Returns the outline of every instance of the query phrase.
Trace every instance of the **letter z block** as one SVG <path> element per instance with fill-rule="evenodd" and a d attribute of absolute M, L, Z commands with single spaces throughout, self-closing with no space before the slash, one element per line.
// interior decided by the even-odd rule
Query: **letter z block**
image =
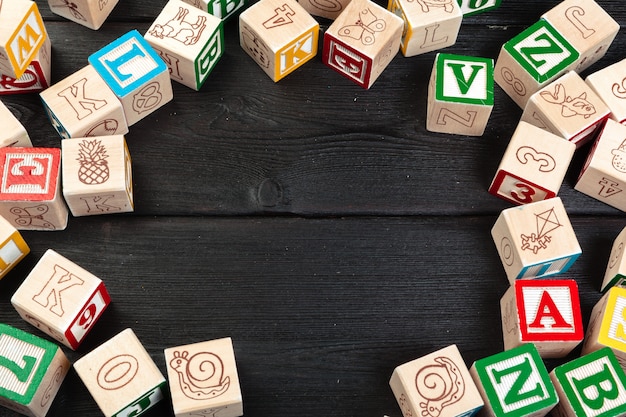
<path fill-rule="evenodd" d="M 427 130 L 434 132 L 450 133 L 474 136 L 479 136 L 483 134 L 489 119 L 494 102 L 493 60 L 485 58 L 471 57 L 447 54 L 437 54 L 430 78 L 428 93 L 427 120 Z"/>
<path fill-rule="evenodd" d="M 165 349 L 164 352 L 174 412 L 175 416 L 180 417 L 196 415 L 218 415 L 222 417 L 237 417 L 243 415 L 243 405 L 232 342 L 231 338 L 218 339 Z"/>
<path fill-rule="evenodd" d="M 584 334 L 577 281 L 571 280 L 538 280 L 517 280 L 507 291 L 501 299 L 501 306 L 504 346 L 505 350 L 528 343 L 533 343 L 542 358 L 557 358 L 564 357 L 583 341 Z"/>
<path fill-rule="evenodd" d="M 18 263 L 31 251 L 21 235 L 13 225 L 0 216 L 0 280 Z"/>
<path fill-rule="evenodd" d="M 45 417 L 70 367 L 70 363 L 61 349 L 56 344 L 10 326 L 0 323 L 0 405 L 25 415 L 33 417 Z"/>
<path fill-rule="evenodd" d="M 549 374 L 557 391 L 560 403 L 555 407 L 554 414 L 566 417 L 583 417 L 622 416 L 626 414 L 626 376 L 616 359 L 612 351 L 608 348 L 604 348 L 571 361 L 557 367 Z"/>
<path fill-rule="evenodd" d="M 158 54 L 136 30 L 132 30 L 103 48 L 88 57 L 89 62 L 120 100 L 125 113 L 127 125 L 131 126 L 155 111 L 173 98 L 172 86 L 168 68 Z"/>
<path fill-rule="evenodd" d="M 110 302 L 110 297 L 102 281 L 94 275 L 49 248 L 12 297 L 11 302 L 22 318 L 61 343 L 75 350 L 100 317 Z"/>
<path fill-rule="evenodd" d="M 0 126 L 2 126 L 2 130 L 0 133 L 0 147 L 33 147 L 29 136 L 25 128 L 7 107 L 0 101 Z"/>
<path fill-rule="evenodd" d="M 626 254 L 624 250 L 626 243 L 626 226 L 620 233 L 614 241 L 609 259 L 604 277 L 601 288 L 603 293 L 613 286 L 624 286 L 626 279 Z"/>
<path fill-rule="evenodd" d="M 616 287 L 612 287 L 606 292 L 593 308 L 590 319 L 581 354 L 586 354 L 607 347 L 611 348 L 623 369 L 626 365 L 626 288 Z"/>
<path fill-rule="evenodd" d="M 528 416 L 539 417 L 546 415 L 558 402 L 557 394 L 544 364 L 537 350 L 533 344 L 527 344 L 475 361 L 469 370 L 485 403 L 482 413 L 490 417 L 524 417 Z"/>
<path fill-rule="evenodd" d="M 17 79 L 9 76 L 0 74 L 0 95 L 35 93 L 40 92 L 48 87 L 51 82 L 51 42 L 49 37 L 46 37 L 43 44 L 40 48 L 35 56 L 26 69 L 22 76 Z"/>
<path fill-rule="evenodd" d="M 604 101 L 611 111 L 610 118 L 622 124 L 626 123 L 626 58 L 620 61 L 595 72 L 586 77 L 585 81 L 600 98 Z"/>
<path fill-rule="evenodd" d="M 389 382 L 391 388 L 404 416 L 447 417 L 473 416 L 485 405 L 456 345 L 451 345 L 435 352 L 396 367 Z M 436 384 L 432 384 L 433 380 L 437 380 Z"/>
<path fill-rule="evenodd" d="M 119 0 L 74 0 L 70 1 L 48 0 L 48 4 L 52 12 L 58 15 L 89 28 L 95 30 L 101 27 L 117 4 Z"/>

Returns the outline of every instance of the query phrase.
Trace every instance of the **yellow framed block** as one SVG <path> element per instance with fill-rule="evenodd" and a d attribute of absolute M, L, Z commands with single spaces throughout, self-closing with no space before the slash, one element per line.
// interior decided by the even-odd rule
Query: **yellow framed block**
<path fill-rule="evenodd" d="M 52 12 L 67 19 L 94 30 L 98 30 L 104 23 L 118 2 L 118 0 L 74 0 L 70 1 L 48 0 L 48 4 Z"/>
<path fill-rule="evenodd" d="M 619 234 L 614 241 L 601 287 L 601 291 L 604 293 L 610 288 L 614 286 L 624 286 L 626 279 L 626 254 L 624 250 L 626 246 L 626 227 L 619 233 Z"/>
<path fill-rule="evenodd" d="M 611 111 L 610 118 L 622 124 L 626 123 L 626 59 L 622 60 L 597 71 L 586 77 L 585 81 L 602 100 L 604 101 Z"/>
<path fill-rule="evenodd" d="M 2 126 L 2 130 L 0 133 L 0 147 L 32 147 L 32 143 L 28 134 L 25 128 L 9 109 L 0 101 L 0 126 Z"/>
<path fill-rule="evenodd" d="M 29 247 L 17 229 L 12 224 L 2 217 L 0 215 L 0 280 L 18 263 L 31 251 Z"/>
<path fill-rule="evenodd" d="M 51 42 L 49 37 L 46 37 L 43 43 L 21 77 L 14 78 L 0 73 L 0 95 L 20 94 L 40 92 L 49 87 L 51 83 Z"/>

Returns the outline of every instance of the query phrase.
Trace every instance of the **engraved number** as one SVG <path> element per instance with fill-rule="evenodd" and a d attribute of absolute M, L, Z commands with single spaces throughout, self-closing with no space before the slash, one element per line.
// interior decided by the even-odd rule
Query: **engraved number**
<path fill-rule="evenodd" d="M 506 84 L 510 85 L 519 96 L 526 96 L 526 90 L 525 86 L 521 80 L 515 77 L 515 75 L 512 70 L 507 67 L 503 67 L 501 70 L 501 74 Z"/>

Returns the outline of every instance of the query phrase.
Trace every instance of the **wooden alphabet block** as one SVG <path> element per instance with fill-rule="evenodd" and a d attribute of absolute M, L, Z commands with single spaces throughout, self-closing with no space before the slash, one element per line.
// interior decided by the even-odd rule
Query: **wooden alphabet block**
<path fill-rule="evenodd" d="M 400 44 L 404 23 L 400 17 L 369 0 L 352 0 L 337 19 L 333 22 L 324 35 L 323 55 L 322 60 L 327 66 L 366 89 L 370 88 L 374 82 L 397 54 Z"/>
<path fill-rule="evenodd" d="M 132 171 L 131 160 L 124 136 L 117 135 L 89 138 L 66 139 L 62 141 L 62 150 L 63 194 L 71 212 L 75 216 L 82 216 L 128 212 L 132 212 L 134 208 L 133 201 Z"/>
<path fill-rule="evenodd" d="M 512 285 L 516 279 L 536 278 L 551 276 L 568 270 L 582 252 L 560 197 L 555 197 L 547 200 L 543 200 L 503 210 L 498 218 L 491 231 L 492 236 L 507 276 Z"/>
<path fill-rule="evenodd" d="M 532 95 L 546 85 L 570 69 L 581 55 L 561 33 L 548 22 L 544 20 L 540 20 L 504 44 L 501 49 L 495 65 L 494 75 L 496 83 L 523 109 Z"/>
<path fill-rule="evenodd" d="M 456 345 L 451 345 L 437 351 L 399 366 L 395 368 L 389 382 L 391 388 L 404 416 L 447 417 L 473 416 L 485 405 Z M 436 385 L 431 383 L 437 379 Z"/>
<path fill-rule="evenodd" d="M 614 286 L 624 286 L 626 279 L 626 254 L 624 250 L 626 243 L 626 226 L 616 238 L 613 245 L 601 287 L 601 292 L 605 292 L 610 288 Z"/>
<path fill-rule="evenodd" d="M 128 128 L 123 107 L 117 97 L 91 65 L 88 65 L 79 70 L 40 93 L 43 105 L 54 127 L 62 138 L 114 135 L 127 134 Z"/>
<path fill-rule="evenodd" d="M 572 142 L 578 147 L 586 143 L 593 138 L 596 132 L 610 116 L 610 110 L 602 100 L 576 72 L 570 70 L 569 72 L 547 85 L 531 96 L 524 109 L 521 120 L 539 127 Z"/>
<path fill-rule="evenodd" d="M 33 147 L 28 133 L 24 127 L 8 108 L 0 101 L 0 126 L 2 126 L 2 130 L 0 132 L 0 147 Z"/>
<path fill-rule="evenodd" d="M 36 3 L 30 0 L 14 0 L 4 2 L 0 11 L 0 74 L 16 79 L 21 78 L 31 62 L 35 57 L 47 37 L 45 26 Z"/>
<path fill-rule="evenodd" d="M 122 417 L 139 416 L 164 398 L 165 379 L 144 347 L 131 329 L 126 329 L 75 362 L 74 367 L 77 373 L 106 417 Z"/>
<path fill-rule="evenodd" d="M 14 294 L 11 300 L 13 306 L 23 319 L 58 341 L 74 350 L 78 347 L 95 324 L 110 303 L 110 298 L 102 280 L 56 252 L 48 249 Z"/>
<path fill-rule="evenodd" d="M 548 199 L 557 195 L 574 154 L 576 146 L 572 143 L 547 131 L 525 122 L 521 120 L 512 136 L 488 191 L 493 195 L 515 204 L 524 204 Z"/>
<path fill-rule="evenodd" d="M 317 16 L 332 20 L 334 20 L 340 15 L 350 2 L 351 0 L 298 0 L 299 4 L 313 16 Z"/>
<path fill-rule="evenodd" d="M 626 59 L 620 61 L 595 72 L 588 76 L 585 81 L 593 90 L 606 104 L 609 108 L 611 112 L 610 118 L 622 124 L 626 123 Z"/>
<path fill-rule="evenodd" d="M 608 120 L 593 146 L 575 186 L 575 189 L 589 196 L 623 211 L 626 211 L 626 193 L 621 193 L 626 187 L 626 126 L 612 120 Z"/>
<path fill-rule="evenodd" d="M 239 17 L 239 24 L 240 45 L 275 83 L 294 71 L 317 55 L 319 32 L 319 24 L 307 11 L 294 0 L 262 0 L 242 12 Z"/>
<path fill-rule="evenodd" d="M 96 30 L 101 27 L 119 1 L 117 0 L 48 0 L 48 4 L 52 12 L 58 15 L 91 29 Z"/>
<path fill-rule="evenodd" d="M 578 287 L 575 280 L 536 279 L 538 280 L 517 280 L 506 292 L 500 301 L 501 307 L 504 347 L 507 350 L 528 343 L 533 343 L 542 358 L 559 358 L 564 357 L 583 341 L 584 334 Z"/>
<path fill-rule="evenodd" d="M 209 13 L 210 14 L 224 21 L 225 21 L 236 15 L 236 13 L 242 10 L 247 3 L 247 0 L 183 0 L 184 2 Z"/>
<path fill-rule="evenodd" d="M 61 349 L 53 343 L 13 327 L 0 323 L 0 405 L 25 415 L 33 417 L 45 417 L 70 367 L 70 363 Z"/>
<path fill-rule="evenodd" d="M 578 51 L 579 57 L 569 68 L 580 73 L 603 57 L 619 31 L 619 24 L 600 6 L 593 0 L 564 0 L 540 17 L 548 22 L 567 39 L 570 44 Z"/>
<path fill-rule="evenodd" d="M 469 370 L 485 403 L 482 414 L 491 417 L 518 417 L 527 416 L 540 417 L 546 415 L 558 402 L 557 394 L 544 364 L 537 350 L 533 344 L 526 344 L 476 361 Z"/>
<path fill-rule="evenodd" d="M 404 27 L 401 38 L 400 49 L 405 57 L 413 56 L 441 49 L 455 44 L 462 21 L 463 14 L 459 5 L 456 0 L 389 0 L 387 9 L 402 18 L 404 22 Z"/>
<path fill-rule="evenodd" d="M 486 12 L 494 9 L 500 7 L 501 0 L 457 0 L 462 10 L 463 16 L 473 15 Z"/>
<path fill-rule="evenodd" d="M 0 214 L 19 230 L 63 230 L 67 226 L 68 216 L 68 210 L 61 192 L 60 169 L 60 148 L 0 148 L 0 171 L 2 175 L 0 182 Z"/>
<path fill-rule="evenodd" d="M 0 280 L 18 263 L 30 252 L 30 249 L 19 232 L 7 220 L 0 216 Z"/>
<path fill-rule="evenodd" d="M 431 74 L 428 92 L 427 119 L 427 130 L 434 132 L 459 134 L 473 136 L 479 136 L 483 134 L 489 119 L 494 103 L 493 59 L 447 54 L 437 54 Z"/>
<path fill-rule="evenodd" d="M 173 406 L 175 416 L 179 417 L 201 415 L 218 415 L 222 417 L 237 417 L 243 415 L 243 405 L 232 341 L 229 337 L 165 349 L 164 351 Z"/>
<path fill-rule="evenodd" d="M 173 98 L 172 86 L 168 67 L 154 50 L 136 30 L 132 30 L 88 57 L 90 63 L 122 103 L 127 125 L 131 126 L 155 111 Z"/>
<path fill-rule="evenodd" d="M 626 414 L 626 376 L 617 361 L 612 351 L 608 347 L 583 356 L 554 368 L 550 374 L 551 379 L 559 396 L 559 403 L 554 410 L 554 415 L 570 417 L 622 416 Z"/>
<path fill-rule="evenodd" d="M 223 54 L 224 50 L 224 37 L 222 20 L 208 13 L 187 4 L 180 0 L 169 0 L 159 15 L 144 36 L 147 41 L 168 65 L 171 79 L 189 87 L 195 90 L 199 90 Z"/>
<path fill-rule="evenodd" d="M 43 43 L 21 77 L 16 79 L 7 75 L 0 74 L 0 95 L 35 93 L 48 88 L 51 82 L 51 42 L 49 37 L 46 37 Z"/>

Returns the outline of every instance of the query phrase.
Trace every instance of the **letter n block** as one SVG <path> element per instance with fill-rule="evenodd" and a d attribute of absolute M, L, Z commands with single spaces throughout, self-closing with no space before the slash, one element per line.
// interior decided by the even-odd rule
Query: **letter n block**
<path fill-rule="evenodd" d="M 604 347 L 610 347 L 623 369 L 626 365 L 626 288 L 616 287 L 611 287 L 593 307 L 582 350 L 582 354 L 586 354 L 600 349 Z"/>
<path fill-rule="evenodd" d="M 585 81 L 602 100 L 604 101 L 611 111 L 610 118 L 622 124 L 626 121 L 626 59 L 603 68 L 587 76 Z"/>
<path fill-rule="evenodd" d="M 175 416 L 180 417 L 196 415 L 218 415 L 222 417 L 237 417 L 243 415 L 243 405 L 232 342 L 231 338 L 218 339 L 165 349 L 164 352 L 174 412 Z"/>
<path fill-rule="evenodd" d="M 521 279 L 545 277 L 566 271 L 572 265 L 582 252 L 560 197 L 553 198 L 503 210 L 492 228 L 491 233 L 507 276 L 512 285 L 516 279 Z"/>
<path fill-rule="evenodd" d="M 2 126 L 2 130 L 0 134 L 0 147 L 33 147 L 29 136 L 25 128 L 7 107 L 0 101 L 0 126 Z"/>
<path fill-rule="evenodd" d="M 22 76 L 18 78 L 14 78 L 0 73 L 0 95 L 35 93 L 48 88 L 51 82 L 51 42 L 49 37 L 46 37 L 43 44 L 39 49 L 37 53 L 26 69 Z"/>
<path fill-rule="evenodd" d="M 52 12 L 58 15 L 89 28 L 95 30 L 101 27 L 117 4 L 119 0 L 76 0 L 68 1 L 48 0 L 48 4 Z"/>
<path fill-rule="evenodd" d="M 2 217 L 0 215 L 0 280 L 19 262 L 31 251 L 21 235 L 14 226 Z"/>
<path fill-rule="evenodd" d="M 132 125 L 155 111 L 173 98 L 172 87 L 168 68 L 158 54 L 136 30 L 132 30 L 103 48 L 88 57 L 89 62 L 122 103 L 128 127 Z"/>
<path fill-rule="evenodd" d="M 404 416 L 445 417 L 473 416 L 484 406 L 483 401 L 456 345 L 451 345 L 430 354 L 401 365 L 395 368 L 389 383 Z"/>
<path fill-rule="evenodd" d="M 61 349 L 53 343 L 13 327 L 0 323 L 0 405 L 25 415 L 33 417 L 45 417 L 70 367 L 70 363 Z"/>
<path fill-rule="evenodd" d="M 533 343 L 542 358 L 557 358 L 564 357 L 583 341 L 584 334 L 577 281 L 571 280 L 538 280 L 517 280 L 507 291 L 501 299 L 501 307 L 504 344 L 505 350 L 527 343 Z"/>
<path fill-rule="evenodd" d="M 49 248 L 42 257 L 12 297 L 11 302 L 22 318 L 63 344 L 75 350 L 100 317 L 110 302 L 110 297 L 102 281 L 92 274 Z"/>
<path fill-rule="evenodd" d="M 622 416 L 626 414 L 626 376 L 616 359 L 612 351 L 607 347 L 555 367 L 550 375 L 559 397 L 559 404 L 555 407 L 554 414 L 559 416 L 574 417 Z"/>
<path fill-rule="evenodd" d="M 132 329 L 126 329 L 84 356 L 74 363 L 74 368 L 98 405 L 105 417 L 122 417 L 139 416 L 163 399 L 166 382 L 164 377 Z"/>
<path fill-rule="evenodd" d="M 485 404 L 482 412 L 487 416 L 494 417 L 518 417 L 527 416 L 540 417 L 546 415 L 558 402 L 557 394 L 546 368 L 537 350 L 533 344 L 527 344 L 478 360 L 470 367 L 470 372 L 476 384 Z"/>
<path fill-rule="evenodd" d="M 243 9 L 247 2 L 246 0 L 183 0 L 183 1 L 208 13 L 224 21 L 228 20 L 238 12 Z"/>
<path fill-rule="evenodd" d="M 479 136 L 483 134 L 490 116 L 494 102 L 493 61 L 492 59 L 447 54 L 437 54 L 430 78 L 428 93 L 427 120 L 427 130 L 435 132 L 460 134 L 472 136 Z"/>
<path fill-rule="evenodd" d="M 620 233 L 614 241 L 609 259 L 604 277 L 601 288 L 603 293 L 613 286 L 624 286 L 624 282 L 626 281 L 626 254 L 624 250 L 626 245 L 626 226 Z"/>
<path fill-rule="evenodd" d="M 62 196 L 60 174 L 60 148 L 0 148 L 0 171 L 2 175 L 0 183 L 0 214 L 4 217 L 19 230 L 62 230 L 67 226 L 68 216 L 68 210 Z"/>

